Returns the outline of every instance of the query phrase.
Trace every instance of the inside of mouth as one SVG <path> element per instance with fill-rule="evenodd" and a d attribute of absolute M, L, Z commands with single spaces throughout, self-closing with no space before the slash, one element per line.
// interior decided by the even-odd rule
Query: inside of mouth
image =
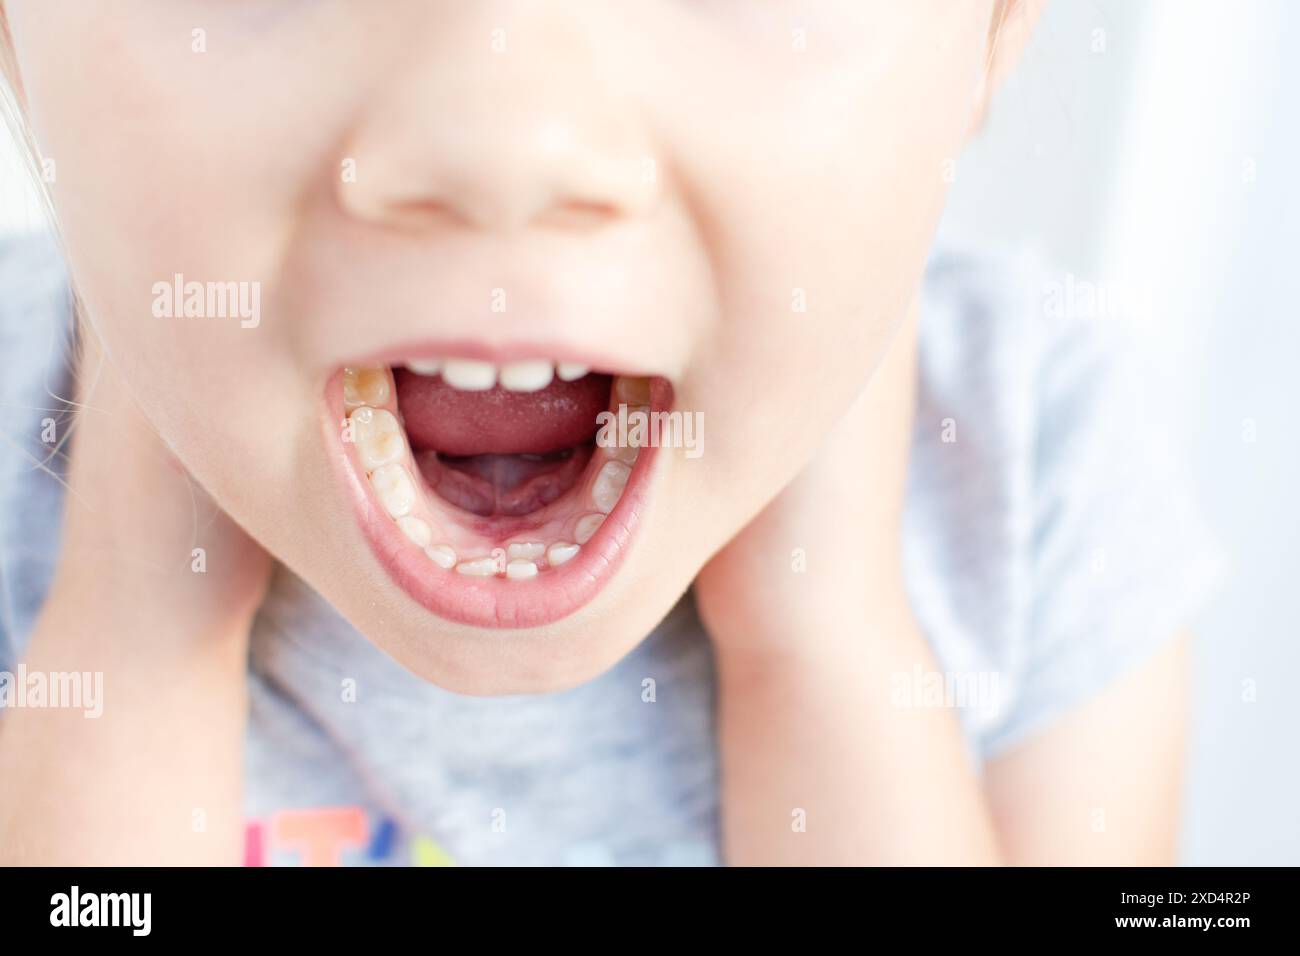
<path fill-rule="evenodd" d="M 594 443 L 586 443 L 543 453 L 500 454 L 492 453 L 461 457 L 444 456 L 432 450 L 416 454 L 417 466 L 427 484 L 446 501 L 479 517 L 525 517 L 558 499 L 578 482 L 594 450 Z"/>
<path fill-rule="evenodd" d="M 532 391 L 513 391 L 498 384 L 491 389 L 472 391 L 454 388 L 439 375 L 425 375 L 400 367 L 393 372 L 397 403 L 418 470 L 429 487 L 447 502 L 480 517 L 526 517 L 560 498 L 578 483 L 593 454 L 598 428 L 598 415 L 609 406 L 613 377 L 592 372 L 569 382 L 555 377 L 546 387 Z"/>
<path fill-rule="evenodd" d="M 406 538 L 439 568 L 468 575 L 527 579 L 571 561 L 593 537 L 621 497 L 648 430 L 615 425 L 650 418 L 652 382 L 647 378 L 604 374 L 567 365 L 549 372 L 536 361 L 497 369 L 484 363 L 423 361 L 406 366 L 344 369 L 343 390 L 349 425 L 344 439 L 355 443 L 355 462 L 366 473 L 372 493 Z"/>

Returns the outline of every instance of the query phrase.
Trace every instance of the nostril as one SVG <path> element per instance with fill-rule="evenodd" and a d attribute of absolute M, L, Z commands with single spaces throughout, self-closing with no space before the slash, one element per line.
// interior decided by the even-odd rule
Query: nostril
<path fill-rule="evenodd" d="M 348 202 L 349 210 L 354 216 L 404 230 L 422 230 L 455 227 L 508 232 L 526 226 L 546 230 L 581 232 L 595 231 L 617 222 L 628 214 L 628 210 L 617 202 L 579 199 L 541 204 L 525 214 L 526 204 L 521 202 L 515 205 L 516 216 L 511 216 L 498 197 L 483 199 L 466 188 L 454 202 L 432 197 L 412 196 L 388 196 L 366 209 L 356 202 Z"/>
<path fill-rule="evenodd" d="M 364 175 L 340 179 L 335 187 L 336 203 L 344 214 L 369 223 L 407 230 L 469 229 L 498 235 L 534 229 L 583 233 L 650 215 L 660 197 L 661 184 L 654 157 L 638 142 L 599 146 L 588 143 L 574 132 L 558 146 L 554 133 L 542 146 L 526 130 L 480 130 L 460 136 L 426 133 L 434 141 L 421 148 L 423 155 L 407 155 L 391 145 L 386 153 L 362 156 L 355 161 Z"/>
<path fill-rule="evenodd" d="M 578 231 L 588 231 L 598 229 L 617 221 L 621 215 L 620 208 L 611 203 L 575 201 L 553 205 L 542 211 L 534 220 L 534 225 L 543 228 Z"/>
<path fill-rule="evenodd" d="M 445 226 L 464 222 L 463 217 L 451 206 L 442 202 L 411 199 L 405 200 L 390 201 L 380 213 L 369 218 L 381 219 L 391 226 L 401 229 L 422 229 L 438 226 Z"/>

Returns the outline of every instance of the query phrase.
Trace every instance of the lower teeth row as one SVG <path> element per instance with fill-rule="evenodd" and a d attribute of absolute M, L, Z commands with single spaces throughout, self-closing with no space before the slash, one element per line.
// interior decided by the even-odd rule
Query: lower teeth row
<path fill-rule="evenodd" d="M 618 502 L 640 451 L 635 447 L 600 448 L 608 457 L 589 488 L 592 511 L 581 515 L 572 526 L 572 541 L 517 541 L 493 550 L 493 554 L 461 559 L 450 544 L 437 542 L 432 522 L 414 514 L 421 501 L 417 486 L 404 462 L 412 460 L 403 429 L 393 411 L 386 407 L 393 401 L 392 378 L 387 368 L 346 368 L 343 377 L 344 400 L 359 461 L 381 506 L 404 534 L 437 567 L 469 576 L 486 577 L 498 576 L 510 580 L 528 580 L 545 568 L 557 567 L 573 559 L 594 534 Z M 621 377 L 615 379 L 615 394 L 621 402 L 649 402 L 649 381 L 643 378 Z M 646 407 L 639 404 L 628 407 L 630 412 Z"/>

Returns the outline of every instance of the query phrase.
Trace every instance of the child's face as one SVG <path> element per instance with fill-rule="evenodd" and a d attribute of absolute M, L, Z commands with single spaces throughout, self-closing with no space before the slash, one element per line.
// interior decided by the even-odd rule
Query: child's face
<path fill-rule="evenodd" d="M 538 691 L 590 678 L 624 655 L 669 609 L 702 566 L 793 477 L 869 378 L 915 293 L 948 177 L 980 100 L 994 0 L 630 0 L 570 3 L 288 0 L 8 0 L 7 7 L 27 105 L 43 155 L 54 162 L 56 207 L 90 321 L 163 438 L 224 509 L 383 648 L 423 676 L 464 692 Z M 587 379 L 538 392 L 454 390 L 442 379 L 401 374 L 385 396 L 386 365 L 454 357 L 576 362 L 629 380 Z M 689 449 L 643 450 L 619 499 L 629 448 L 591 448 L 593 408 L 646 401 L 635 376 L 652 376 L 654 410 L 670 405 L 704 426 Z M 177 274 L 186 282 L 243 283 L 227 317 L 185 317 L 185 301 L 168 303 Z M 402 413 L 408 441 L 385 439 L 379 410 L 344 443 L 340 421 L 360 401 Z M 506 376 L 517 388 L 535 387 L 548 373 L 525 364 Z M 361 380 L 345 405 L 342 368 L 380 367 Z M 450 378 L 470 386 L 473 366 Z"/>

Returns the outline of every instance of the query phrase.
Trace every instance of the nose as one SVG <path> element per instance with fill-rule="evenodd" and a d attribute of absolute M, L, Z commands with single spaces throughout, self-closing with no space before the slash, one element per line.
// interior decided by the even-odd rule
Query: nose
<path fill-rule="evenodd" d="M 552 7 L 492 41 L 493 27 L 471 13 L 443 14 L 408 46 L 406 58 L 380 81 L 345 144 L 338 184 L 339 204 L 353 217 L 389 227 L 418 230 L 453 223 L 485 232 L 510 233 L 529 228 L 589 231 L 647 214 L 658 200 L 658 165 L 646 130 L 630 100 L 618 96 L 579 30 Z"/>

